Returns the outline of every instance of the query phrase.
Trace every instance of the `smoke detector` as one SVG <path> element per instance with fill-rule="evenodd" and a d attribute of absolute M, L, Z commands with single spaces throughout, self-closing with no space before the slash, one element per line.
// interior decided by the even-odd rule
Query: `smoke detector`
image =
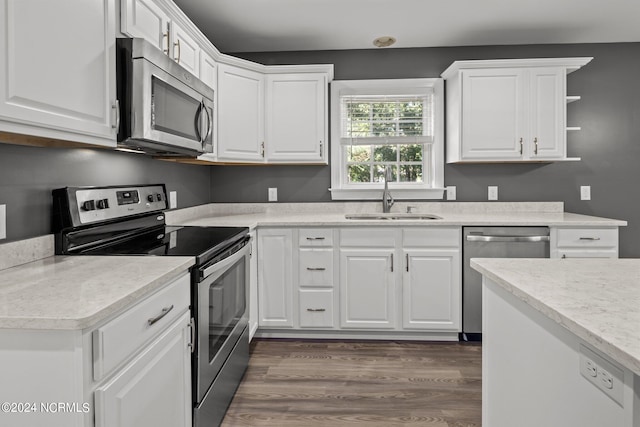
<path fill-rule="evenodd" d="M 396 39 L 394 37 L 390 36 L 383 36 L 376 38 L 373 42 L 373 44 L 377 47 L 388 47 L 396 43 Z"/>

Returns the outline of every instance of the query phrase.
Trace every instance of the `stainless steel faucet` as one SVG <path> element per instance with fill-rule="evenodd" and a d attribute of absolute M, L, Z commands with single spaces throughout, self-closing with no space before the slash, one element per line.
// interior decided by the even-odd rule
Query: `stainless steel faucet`
<path fill-rule="evenodd" d="M 391 166 L 386 166 L 384 176 L 384 188 L 382 200 L 383 209 L 383 213 L 389 213 L 391 208 L 394 204 L 394 200 L 388 188 L 388 181 L 392 180 L 391 170 Z"/>

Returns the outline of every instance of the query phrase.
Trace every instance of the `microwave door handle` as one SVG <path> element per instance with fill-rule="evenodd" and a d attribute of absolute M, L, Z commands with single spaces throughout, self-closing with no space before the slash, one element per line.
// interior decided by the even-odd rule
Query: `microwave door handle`
<path fill-rule="evenodd" d="M 206 114 L 207 118 L 207 130 L 203 139 L 203 142 L 207 140 L 211 136 L 213 125 L 212 120 L 213 122 L 213 118 L 212 116 L 209 112 L 209 110 L 206 106 L 203 100 L 203 108 Z"/>
<path fill-rule="evenodd" d="M 201 102 L 196 113 L 194 127 L 195 125 L 196 134 L 198 141 L 202 143 L 203 142 L 203 138 L 201 130 L 202 128 L 202 112 L 203 106 L 202 102 Z"/>

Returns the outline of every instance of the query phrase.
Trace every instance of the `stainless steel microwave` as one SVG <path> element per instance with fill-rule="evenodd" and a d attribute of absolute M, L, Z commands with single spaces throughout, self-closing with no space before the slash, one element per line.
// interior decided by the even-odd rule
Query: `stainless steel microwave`
<path fill-rule="evenodd" d="M 122 38 L 117 40 L 117 86 L 119 106 L 118 147 L 160 156 L 184 156 L 195 157 L 201 154 L 213 152 L 214 94 L 213 89 L 184 69 L 161 51 L 144 39 L 134 38 Z"/>

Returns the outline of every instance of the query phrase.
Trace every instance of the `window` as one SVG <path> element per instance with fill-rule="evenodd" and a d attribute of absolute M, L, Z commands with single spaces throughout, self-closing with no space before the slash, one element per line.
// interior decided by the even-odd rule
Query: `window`
<path fill-rule="evenodd" d="M 397 199 L 441 199 L 443 194 L 443 172 L 444 164 L 442 130 L 443 120 L 442 79 L 409 79 L 396 80 L 334 81 L 332 85 L 332 199 L 376 199 L 381 197 L 380 191 L 384 184 L 384 171 L 387 166 L 391 168 L 392 178 L 389 187 Z"/>

